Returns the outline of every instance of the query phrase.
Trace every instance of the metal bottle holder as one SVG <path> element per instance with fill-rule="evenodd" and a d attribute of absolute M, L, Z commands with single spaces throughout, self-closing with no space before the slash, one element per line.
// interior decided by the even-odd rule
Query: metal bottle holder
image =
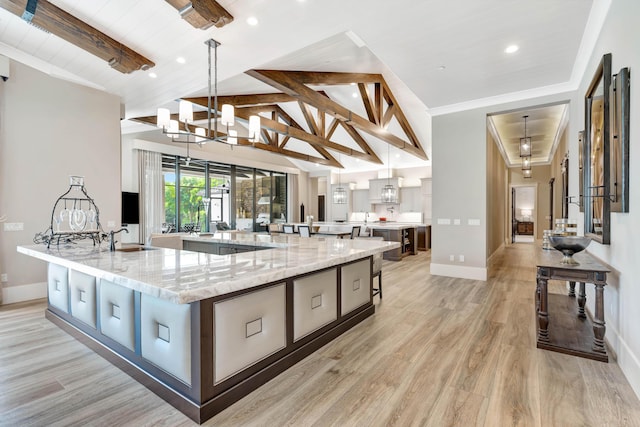
<path fill-rule="evenodd" d="M 84 178 L 79 176 L 70 176 L 70 188 L 57 199 L 52 210 L 50 228 L 44 232 L 37 235 L 34 240 L 38 243 L 46 243 L 48 249 L 53 241 L 57 244 L 90 238 L 94 245 L 101 242 L 106 236 L 99 219 L 99 209 L 84 188 Z"/>

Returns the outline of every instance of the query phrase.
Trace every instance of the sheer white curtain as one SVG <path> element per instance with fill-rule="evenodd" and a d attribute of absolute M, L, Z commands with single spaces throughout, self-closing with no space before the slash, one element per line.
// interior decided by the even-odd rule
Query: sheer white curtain
<path fill-rule="evenodd" d="M 164 191 L 162 171 L 162 157 L 161 153 L 139 150 L 138 154 L 139 166 L 139 180 L 140 198 L 142 202 L 140 209 L 140 235 L 141 241 L 145 243 L 150 242 L 151 233 L 161 233 L 164 214 L 164 203 L 163 199 Z"/>
<path fill-rule="evenodd" d="M 288 187 L 289 187 L 288 202 L 289 207 L 288 211 L 287 220 L 290 222 L 303 222 L 306 220 L 303 218 L 298 218 L 299 214 L 298 207 L 299 196 L 298 198 L 299 190 L 298 175 L 290 173 L 288 176 L 289 180 Z"/>

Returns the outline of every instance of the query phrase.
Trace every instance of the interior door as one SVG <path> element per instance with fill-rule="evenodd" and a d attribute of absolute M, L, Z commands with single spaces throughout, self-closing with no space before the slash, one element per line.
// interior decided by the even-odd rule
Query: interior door
<path fill-rule="evenodd" d="M 325 195 L 318 195 L 318 216 L 317 221 L 325 221 Z"/>

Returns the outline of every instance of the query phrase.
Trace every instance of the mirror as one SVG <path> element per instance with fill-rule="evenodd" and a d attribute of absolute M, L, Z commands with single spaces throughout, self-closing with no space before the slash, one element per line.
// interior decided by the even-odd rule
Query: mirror
<path fill-rule="evenodd" d="M 610 141 L 611 145 L 610 164 L 610 186 L 609 193 L 611 197 L 611 212 L 629 212 L 629 152 L 630 90 L 630 74 L 628 68 L 623 68 L 612 78 L 610 102 L 611 106 L 611 134 Z"/>
<path fill-rule="evenodd" d="M 609 99 L 611 83 L 611 54 L 605 54 L 602 59 L 585 95 L 585 107 L 584 162 L 585 168 L 583 188 L 584 200 L 584 217 L 585 235 L 602 244 L 610 244 L 610 200 L 609 196 L 610 180 L 610 107 Z"/>
<path fill-rule="evenodd" d="M 579 187 L 579 198 L 578 196 L 579 210 L 580 212 L 584 212 L 584 176 L 585 172 L 584 159 L 584 131 L 580 131 L 578 134 L 578 165 Z"/>

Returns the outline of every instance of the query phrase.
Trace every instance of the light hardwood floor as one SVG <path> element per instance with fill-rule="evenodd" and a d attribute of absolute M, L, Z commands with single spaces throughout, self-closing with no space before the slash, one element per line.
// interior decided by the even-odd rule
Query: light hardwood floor
<path fill-rule="evenodd" d="M 376 303 L 376 314 L 204 424 L 220 426 L 414 426 L 640 426 L 640 403 L 615 362 L 607 364 L 536 349 L 533 298 L 535 283 L 534 244 L 515 244 L 494 255 L 488 282 L 430 276 L 428 252 L 397 262 L 384 262 L 384 300 Z M 15 426 L 99 425 L 172 426 L 195 425 L 188 418 L 43 318 L 44 302 L 0 307 L 0 425 Z M 562 292 L 562 284 L 555 283 L 551 290 Z"/>

